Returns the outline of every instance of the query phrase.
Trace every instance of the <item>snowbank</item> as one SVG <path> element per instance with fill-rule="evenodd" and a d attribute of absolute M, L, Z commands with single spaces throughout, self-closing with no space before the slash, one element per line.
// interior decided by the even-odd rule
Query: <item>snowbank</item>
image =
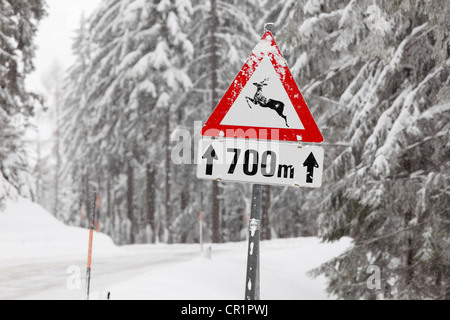
<path fill-rule="evenodd" d="M 111 299 L 126 300 L 167 300 L 243 300 L 245 291 L 246 264 L 247 254 L 247 242 L 213 245 L 211 259 L 200 257 L 168 266 L 167 265 L 155 266 L 152 271 L 117 285 L 107 288 L 111 293 Z M 261 242 L 261 282 L 260 287 L 262 300 L 300 300 L 309 299 L 318 300 L 333 299 L 326 294 L 326 279 L 322 277 L 314 279 L 307 276 L 307 272 L 341 253 L 351 245 L 351 239 L 345 238 L 338 242 L 331 244 L 324 244 L 317 238 L 285 239 L 266 241 Z"/>
<path fill-rule="evenodd" d="M 0 265 L 15 263 L 21 263 L 21 261 L 33 261 L 33 259 L 42 259 L 58 257 L 63 258 L 83 258 L 87 257 L 88 244 L 88 230 L 80 228 L 67 226 L 60 222 L 40 206 L 26 199 L 18 197 L 17 200 L 7 200 L 4 207 L 0 212 Z M 94 237 L 94 254 L 98 251 L 98 255 L 110 254 L 119 250 L 108 236 L 97 232 Z"/>
<path fill-rule="evenodd" d="M 117 247 L 108 236 L 95 232 L 93 252 L 92 297 L 95 293 L 110 291 L 112 300 L 244 300 L 247 251 L 247 242 L 232 243 L 217 245 L 204 244 L 204 252 L 211 252 L 210 258 L 200 254 L 200 245 L 168 245 L 164 244 Z M 43 299 L 47 300 L 80 299 L 85 295 L 81 285 L 76 291 L 69 288 L 66 283 L 71 275 L 67 273 L 68 267 L 75 265 L 81 271 L 87 258 L 88 230 L 64 225 L 38 205 L 21 198 L 17 200 L 7 200 L 5 206 L 0 212 L 0 298 L 9 299 Z M 333 244 L 324 244 L 317 238 L 283 239 L 261 242 L 261 299 L 274 300 L 330 299 L 325 292 L 326 279 L 322 277 L 314 279 L 307 276 L 307 272 L 341 253 L 351 245 L 351 239 L 345 238 Z M 85 279 L 80 271 L 80 285 Z"/>

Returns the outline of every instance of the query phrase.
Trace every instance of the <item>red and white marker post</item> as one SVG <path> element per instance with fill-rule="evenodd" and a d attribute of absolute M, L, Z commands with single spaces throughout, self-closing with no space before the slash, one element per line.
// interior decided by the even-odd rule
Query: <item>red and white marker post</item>
<path fill-rule="evenodd" d="M 92 214 L 92 218 L 89 230 L 88 256 L 87 260 L 86 281 L 86 300 L 89 300 L 90 290 L 91 271 L 92 265 L 92 257 L 93 239 L 94 231 L 96 227 L 96 219 L 99 215 L 100 207 L 100 194 L 94 191 L 94 200 L 92 202 L 91 210 Z"/>

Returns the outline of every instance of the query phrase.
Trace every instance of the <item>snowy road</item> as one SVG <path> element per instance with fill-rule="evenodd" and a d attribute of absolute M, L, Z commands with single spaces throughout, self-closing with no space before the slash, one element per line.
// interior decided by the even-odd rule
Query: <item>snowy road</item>
<path fill-rule="evenodd" d="M 52 259 L 30 263 L 5 266 L 0 266 L 0 300 L 18 300 L 22 299 L 33 300 L 37 299 L 50 300 L 73 300 L 82 299 L 84 294 L 85 280 L 86 260 L 70 260 L 60 261 Z M 103 291 L 110 286 L 125 281 L 131 280 L 135 277 L 150 272 L 155 269 L 176 263 L 189 260 L 199 255 L 198 250 L 181 248 L 168 251 L 151 248 L 131 248 L 122 255 L 116 255 L 111 257 L 93 258 L 91 289 L 92 293 Z M 81 289 L 68 289 L 68 280 L 77 276 L 77 271 L 80 275 Z"/>
<path fill-rule="evenodd" d="M 137 245 L 117 247 L 109 237 L 101 233 L 95 233 L 92 264 L 91 298 L 95 298 L 98 292 L 111 291 L 111 300 L 243 300 L 247 254 L 247 241 L 212 245 L 212 256 L 208 259 L 201 255 L 199 244 L 182 245 L 178 244 Z M 24 199 L 7 202 L 4 210 L 0 212 L 0 300 L 82 300 L 85 294 L 85 279 L 89 230 L 64 225 L 39 206 Z M 312 279 L 307 272 L 338 255 L 351 246 L 351 239 L 347 238 L 335 243 L 327 244 L 314 237 L 291 239 L 279 239 L 261 242 L 261 299 L 274 300 L 329 299 L 326 293 L 326 278 Z M 211 245 L 205 243 L 205 249 Z"/>

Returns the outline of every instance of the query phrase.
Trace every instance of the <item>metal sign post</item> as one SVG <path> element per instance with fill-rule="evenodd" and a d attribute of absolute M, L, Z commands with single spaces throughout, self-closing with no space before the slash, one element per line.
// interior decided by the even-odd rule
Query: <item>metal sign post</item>
<path fill-rule="evenodd" d="M 322 184 L 324 149 L 316 145 L 323 142 L 323 137 L 310 111 L 303 98 L 285 59 L 284 59 L 272 33 L 274 23 L 266 23 L 263 36 L 201 130 L 202 139 L 199 141 L 197 175 L 198 179 L 250 183 L 254 184 L 252 192 L 251 215 L 249 222 L 248 252 L 245 291 L 245 300 L 260 300 L 260 240 L 262 196 L 262 185 L 274 185 L 296 187 L 320 188 Z"/>
<path fill-rule="evenodd" d="M 260 242 L 261 217 L 262 197 L 262 185 L 256 184 L 253 187 L 252 193 L 251 216 L 249 222 L 249 235 L 248 248 L 247 269 L 245 295 L 245 300 L 260 300 L 260 254 L 259 250 Z"/>

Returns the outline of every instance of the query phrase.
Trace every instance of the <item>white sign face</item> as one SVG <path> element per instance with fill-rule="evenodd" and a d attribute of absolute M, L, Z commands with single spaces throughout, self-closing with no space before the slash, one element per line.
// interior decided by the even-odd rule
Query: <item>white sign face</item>
<path fill-rule="evenodd" d="M 228 125 L 252 127 L 279 128 L 304 129 L 304 127 L 300 120 L 294 107 L 280 79 L 268 57 L 265 57 L 253 74 L 222 121 L 220 125 Z M 272 104 L 267 102 L 273 102 Z"/>
<path fill-rule="evenodd" d="M 204 138 L 199 141 L 197 177 L 201 179 L 217 180 L 286 186 L 320 188 L 322 183 L 324 152 L 323 148 L 315 146 L 301 146 L 298 144 L 273 141 L 234 139 L 218 139 Z"/>

